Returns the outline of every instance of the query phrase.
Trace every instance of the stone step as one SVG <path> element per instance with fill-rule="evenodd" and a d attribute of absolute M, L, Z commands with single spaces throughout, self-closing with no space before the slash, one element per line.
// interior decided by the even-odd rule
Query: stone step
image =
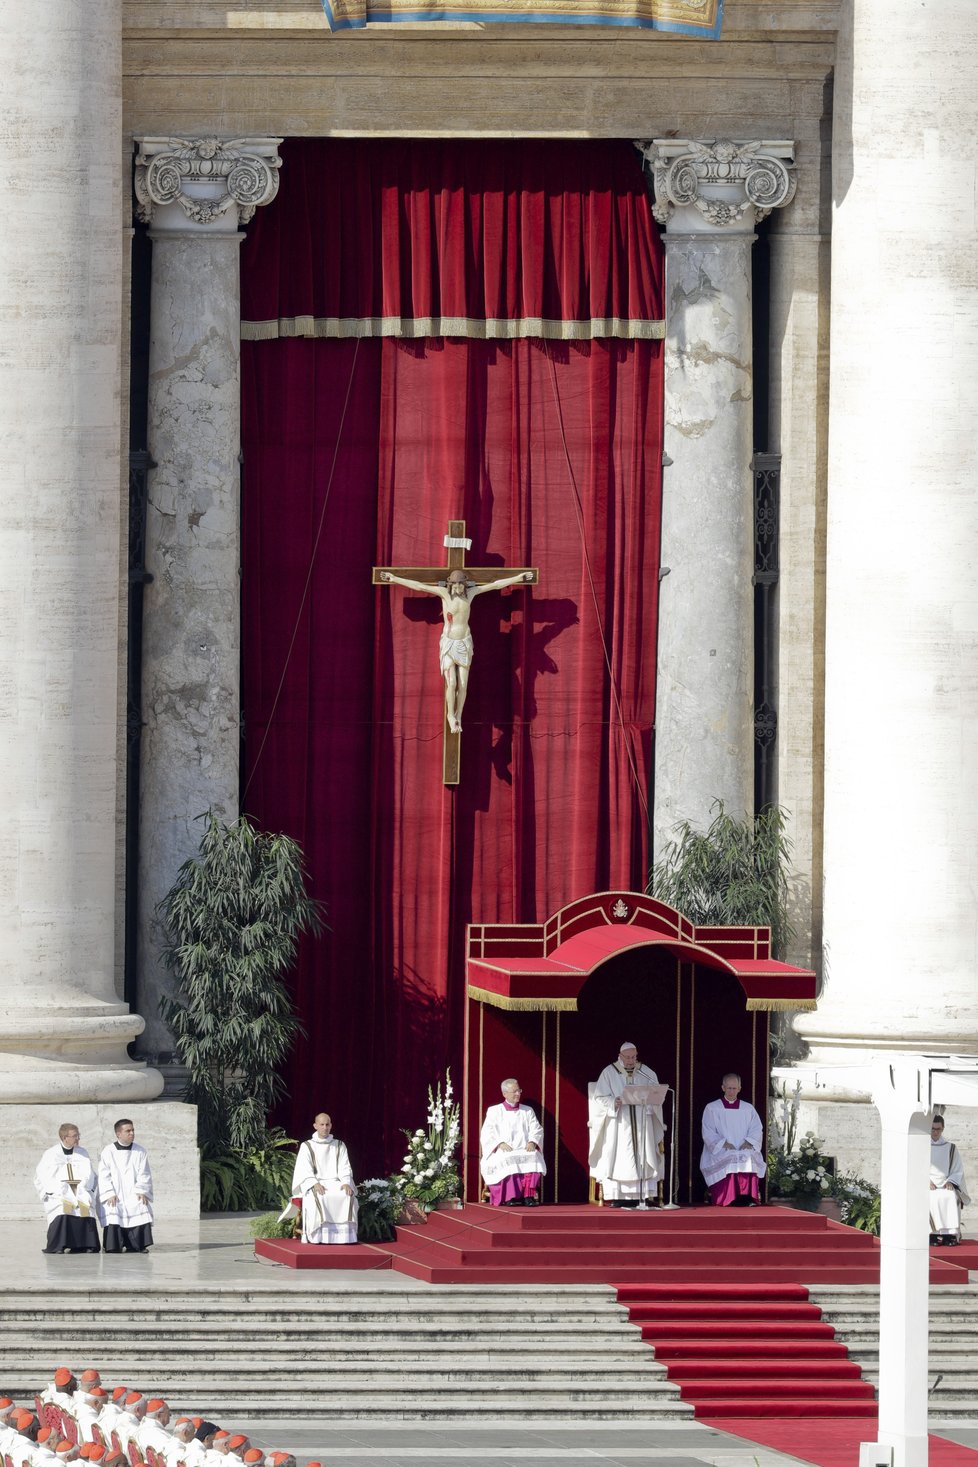
<path fill-rule="evenodd" d="M 427 1328 L 438 1329 L 462 1316 L 478 1328 L 506 1329 L 517 1321 L 524 1327 L 529 1317 L 535 1325 L 589 1329 L 620 1317 L 627 1318 L 626 1310 L 611 1301 L 604 1309 L 585 1313 L 577 1311 L 532 1311 L 511 1306 L 505 1311 L 486 1312 L 460 1309 L 431 1314 L 419 1300 L 410 1310 L 339 1310 L 314 1305 L 305 1310 L 283 1307 L 271 1310 L 236 1310 L 226 1299 L 222 1310 L 203 1305 L 168 1308 L 146 1308 L 132 1302 L 120 1307 L 93 1305 L 84 1308 L 53 1304 L 48 1308 L 0 1309 L 0 1326 L 61 1321 L 72 1324 L 83 1324 L 97 1318 L 113 1328 L 158 1322 L 209 1332 L 219 1330 L 244 1320 L 257 1329 L 276 1324 L 290 1326 L 302 1322 L 325 1329 L 346 1326 L 376 1325 L 389 1321 L 418 1322 L 419 1312 Z"/>
<path fill-rule="evenodd" d="M 938 1361 L 951 1363 L 965 1359 L 975 1358 L 978 1345 L 974 1338 L 963 1339 L 950 1337 L 939 1339 L 929 1338 L 929 1359 L 932 1363 Z M 855 1340 L 839 1335 L 838 1339 L 847 1349 L 852 1358 L 870 1363 L 878 1361 L 879 1355 L 878 1339 L 875 1335 L 868 1340 Z"/>
<path fill-rule="evenodd" d="M 165 1394 L 225 1385 L 236 1392 L 294 1390 L 298 1384 L 321 1379 L 325 1367 L 331 1380 L 347 1392 L 377 1390 L 377 1380 L 387 1389 L 392 1372 L 391 1364 L 331 1359 L 291 1362 L 287 1374 L 273 1362 L 264 1369 L 255 1363 L 236 1369 L 230 1382 L 225 1374 L 214 1371 L 212 1362 L 187 1360 L 180 1369 L 147 1360 L 145 1378 L 136 1384 Z M 599 1356 L 572 1363 L 548 1361 L 519 1365 L 519 1380 L 557 1386 L 586 1386 L 588 1381 L 626 1386 L 633 1383 L 645 1389 L 666 1388 L 666 1368 L 648 1350 L 648 1357 L 607 1363 Z M 449 1367 L 422 1368 L 417 1359 L 393 1365 L 397 1383 L 403 1389 L 420 1390 L 436 1382 L 468 1384 L 499 1376 L 505 1383 L 513 1374 L 512 1356 L 510 1361 L 482 1362 L 476 1360 Z M 4 1371 L 5 1388 L 12 1380 L 29 1388 L 37 1379 L 37 1370 L 27 1362 L 13 1363 L 7 1358 Z M 118 1372 L 130 1383 L 135 1379 L 140 1362 L 130 1359 L 122 1363 Z"/>
<path fill-rule="evenodd" d="M 419 1394 L 408 1391 L 385 1390 L 356 1392 L 345 1390 L 331 1413 L 321 1395 L 316 1401 L 316 1418 L 309 1417 L 309 1395 L 283 1392 L 262 1399 L 260 1413 L 255 1410 L 255 1394 L 212 1389 L 204 1382 L 190 1395 L 170 1401 L 177 1412 L 193 1410 L 194 1414 L 236 1422 L 245 1412 L 255 1418 L 301 1420 L 304 1430 L 319 1420 L 382 1418 L 385 1412 L 393 1419 L 452 1420 L 460 1414 L 471 1414 L 485 1422 L 486 1394 L 457 1389 Z M 617 1415 L 642 1417 L 661 1414 L 677 1416 L 692 1415 L 692 1408 L 682 1401 L 675 1390 L 610 1391 L 591 1388 L 586 1382 L 572 1391 L 536 1391 L 526 1396 L 494 1391 L 491 1397 L 493 1413 L 499 1420 L 511 1415 L 515 1419 L 572 1414 L 585 1418 L 596 1414 L 607 1420 Z"/>
<path fill-rule="evenodd" d="M 431 1336 L 421 1332 L 395 1331 L 351 1332 L 349 1338 L 297 1332 L 256 1342 L 220 1337 L 221 1355 L 238 1361 L 251 1356 L 292 1359 L 298 1342 L 306 1349 L 313 1345 L 317 1351 L 334 1350 L 341 1344 L 344 1359 L 381 1358 L 403 1359 L 404 1351 L 422 1347 L 426 1356 L 487 1356 L 505 1359 L 518 1355 L 603 1356 L 624 1352 L 640 1355 L 647 1347 L 637 1331 L 561 1335 L 549 1332 L 522 1336 L 511 1330 L 494 1337 L 481 1335 L 474 1339 L 463 1331 Z M 148 1332 L 144 1336 L 120 1341 L 118 1334 L 85 1332 L 51 1331 L 51 1340 L 38 1333 L 4 1332 L 5 1354 L 20 1351 L 42 1371 L 49 1359 L 60 1362 L 63 1356 L 100 1358 L 108 1369 L 110 1360 L 130 1360 L 143 1353 L 155 1359 L 184 1358 L 208 1350 L 215 1340 L 204 1336 L 175 1338 Z"/>

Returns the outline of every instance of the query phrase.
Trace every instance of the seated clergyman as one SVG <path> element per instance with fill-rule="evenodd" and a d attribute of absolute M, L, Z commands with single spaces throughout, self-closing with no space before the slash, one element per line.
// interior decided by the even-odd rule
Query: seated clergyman
<path fill-rule="evenodd" d="M 543 1130 L 531 1107 L 521 1103 L 521 1088 L 517 1080 L 510 1078 L 501 1083 L 502 1103 L 488 1107 L 480 1137 L 481 1171 L 489 1190 L 489 1202 L 495 1206 L 534 1206 L 538 1204 L 541 1179 L 546 1173 L 546 1165 L 542 1154 Z"/>
<path fill-rule="evenodd" d="M 345 1144 L 332 1135 L 331 1117 L 324 1111 L 315 1116 L 313 1136 L 299 1147 L 293 1175 L 292 1197 L 301 1198 L 302 1216 L 302 1242 L 318 1244 L 351 1244 L 357 1241 L 357 1200 L 352 1169 Z"/>
<path fill-rule="evenodd" d="M 759 1115 L 750 1103 L 740 1099 L 741 1077 L 735 1071 L 723 1075 L 721 1098 L 708 1103 L 704 1109 L 702 1124 L 703 1150 L 701 1156 L 701 1170 L 710 1190 L 713 1204 L 717 1206 L 752 1206 L 760 1203 L 759 1180 L 765 1176 L 767 1168 L 763 1153 L 763 1131 Z"/>
<path fill-rule="evenodd" d="M 934 1115 L 931 1127 L 931 1162 L 929 1190 L 930 1245 L 954 1246 L 960 1241 L 960 1211 L 971 1200 L 966 1192 L 963 1164 L 956 1146 L 944 1138 L 944 1118 L 940 1115 Z"/>

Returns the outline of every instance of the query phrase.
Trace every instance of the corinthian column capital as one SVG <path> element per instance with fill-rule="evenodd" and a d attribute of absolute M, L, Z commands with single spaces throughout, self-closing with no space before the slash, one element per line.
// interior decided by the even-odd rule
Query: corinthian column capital
<path fill-rule="evenodd" d="M 279 138 L 195 139 L 144 137 L 136 140 L 138 145 L 134 185 L 139 219 L 155 228 L 197 228 L 231 234 L 252 218 L 257 207 L 269 203 L 278 192 Z"/>
<path fill-rule="evenodd" d="M 672 232 L 685 233 L 697 230 L 748 232 L 774 209 L 789 205 L 795 193 L 794 142 L 786 140 L 730 140 L 657 139 L 637 144 L 652 175 L 654 217 Z"/>

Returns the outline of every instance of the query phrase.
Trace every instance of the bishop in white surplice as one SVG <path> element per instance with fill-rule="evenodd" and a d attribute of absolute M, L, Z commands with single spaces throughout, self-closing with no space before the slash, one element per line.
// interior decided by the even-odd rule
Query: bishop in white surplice
<path fill-rule="evenodd" d="M 357 1241 L 357 1201 L 352 1169 L 345 1144 L 331 1135 L 331 1119 L 326 1112 L 315 1117 L 313 1136 L 299 1147 L 293 1175 L 292 1197 L 301 1198 L 302 1218 L 302 1242 L 318 1244 L 351 1244 Z"/>
<path fill-rule="evenodd" d="M 627 1086 L 659 1084 L 654 1071 L 638 1062 L 636 1045 L 626 1042 L 621 1047 L 617 1061 L 605 1067 L 589 1096 L 589 1171 L 600 1182 L 604 1200 L 618 1206 L 654 1198 L 662 1168 L 663 1142 L 665 1127 L 661 1106 L 642 1106 L 623 1103 L 622 1096 Z"/>
<path fill-rule="evenodd" d="M 962 1207 L 971 1200 L 966 1190 L 963 1164 L 956 1146 L 944 1138 L 944 1116 L 934 1115 L 931 1128 L 931 1161 L 929 1191 L 929 1211 L 931 1242 L 946 1245 L 956 1244 L 960 1237 L 960 1215 Z"/>
<path fill-rule="evenodd" d="M 42 1203 L 48 1223 L 47 1240 L 44 1253 L 82 1252 L 100 1252 L 100 1246 L 95 1219 L 97 1200 L 97 1179 L 88 1152 L 79 1146 L 80 1132 L 74 1123 L 65 1123 L 59 1129 L 59 1143 L 47 1149 L 39 1161 L 33 1182 Z"/>
<path fill-rule="evenodd" d="M 763 1130 L 761 1120 L 753 1105 L 739 1098 L 742 1078 L 733 1071 L 723 1076 L 721 1098 L 708 1103 L 704 1109 L 702 1124 L 703 1147 L 700 1166 L 715 1206 L 756 1205 L 760 1202 L 759 1181 L 766 1174 L 767 1166 L 763 1153 Z"/>
<path fill-rule="evenodd" d="M 115 1141 L 104 1148 L 100 1156 L 98 1176 L 99 1211 L 103 1229 L 103 1248 L 106 1253 L 143 1252 L 153 1244 L 153 1184 L 147 1151 L 134 1140 L 134 1126 L 132 1120 L 122 1119 L 115 1124 Z"/>
<path fill-rule="evenodd" d="M 502 1103 L 488 1107 L 480 1135 L 480 1165 L 482 1176 L 488 1187 L 491 1206 L 538 1205 L 541 1179 L 547 1172 L 542 1150 L 543 1129 L 532 1108 L 521 1103 L 521 1087 L 516 1079 L 508 1079 L 501 1083 Z"/>

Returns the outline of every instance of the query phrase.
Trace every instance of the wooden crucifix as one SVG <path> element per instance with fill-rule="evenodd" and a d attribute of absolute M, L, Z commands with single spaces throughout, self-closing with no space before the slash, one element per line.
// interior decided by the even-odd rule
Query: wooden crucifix
<path fill-rule="evenodd" d="M 372 578 L 374 584 L 397 584 L 409 589 L 436 595 L 442 601 L 443 627 L 439 644 L 440 669 L 445 682 L 445 715 L 443 739 L 443 784 L 459 784 L 461 719 L 473 656 L 473 645 L 469 623 L 470 607 L 474 597 L 488 591 L 538 583 L 539 573 L 535 568 L 520 568 L 498 579 L 498 568 L 466 566 L 465 553 L 471 549 L 471 540 L 465 537 L 465 521 L 450 520 L 444 542 L 447 552 L 447 564 L 436 567 L 374 567 Z"/>

